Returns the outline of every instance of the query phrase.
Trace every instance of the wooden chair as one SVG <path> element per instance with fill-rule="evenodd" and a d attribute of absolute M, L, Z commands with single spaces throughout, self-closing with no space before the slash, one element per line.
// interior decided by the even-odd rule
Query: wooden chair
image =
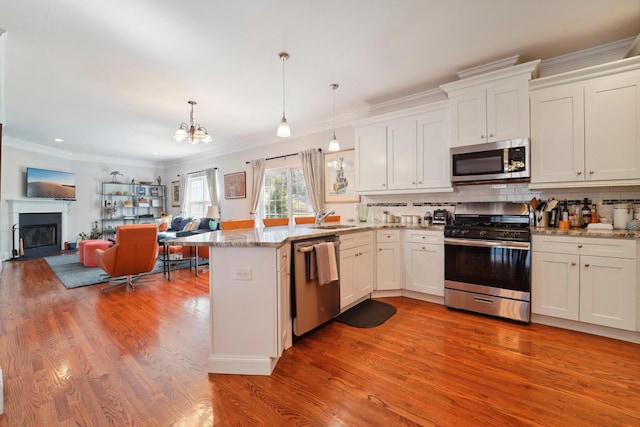
<path fill-rule="evenodd" d="M 155 267 L 158 250 L 157 235 L 158 227 L 154 224 L 129 224 L 116 227 L 116 242 L 111 248 L 103 250 L 97 248 L 95 255 L 97 265 L 113 278 L 127 276 L 122 280 L 113 281 L 107 286 L 101 289 L 105 290 L 120 285 L 129 285 L 133 290 L 134 275 L 151 272 Z"/>
<path fill-rule="evenodd" d="M 253 228 L 255 224 L 255 219 L 249 219 L 247 220 L 235 220 L 221 221 L 220 223 L 223 230 L 242 229 L 247 228 Z"/>
<path fill-rule="evenodd" d="M 315 223 L 315 216 L 311 216 L 309 217 L 294 217 L 294 220 L 296 224 L 302 224 Z M 341 217 L 339 216 L 341 215 L 334 215 L 333 216 L 329 216 L 323 220 L 325 221 L 323 222 L 339 222 Z"/>
<path fill-rule="evenodd" d="M 278 226 L 288 225 L 289 223 L 289 218 L 266 218 L 268 219 L 263 219 L 263 223 L 265 227 Z"/>

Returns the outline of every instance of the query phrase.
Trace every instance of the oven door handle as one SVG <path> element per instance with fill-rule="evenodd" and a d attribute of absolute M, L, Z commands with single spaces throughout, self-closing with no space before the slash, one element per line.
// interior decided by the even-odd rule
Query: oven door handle
<path fill-rule="evenodd" d="M 530 250 L 530 243 L 528 242 L 497 241 L 485 240 L 464 239 L 454 238 L 445 238 L 444 241 L 445 245 L 467 246 L 472 247 L 499 248 L 515 249 L 526 250 Z"/>

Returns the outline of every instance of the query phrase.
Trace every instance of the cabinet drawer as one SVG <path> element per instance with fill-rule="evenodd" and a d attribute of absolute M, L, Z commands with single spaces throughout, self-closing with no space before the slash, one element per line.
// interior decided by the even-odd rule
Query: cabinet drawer
<path fill-rule="evenodd" d="M 389 242 L 393 243 L 400 242 L 400 238 L 401 230 L 393 230 L 383 229 L 376 231 L 376 241 L 379 243 Z"/>
<path fill-rule="evenodd" d="M 534 235 L 532 239 L 532 250 L 538 252 L 562 253 L 566 254 L 587 255 L 620 258 L 636 259 L 636 241 L 629 239 L 574 237 L 558 236 Z"/>
<path fill-rule="evenodd" d="M 438 244 L 443 244 L 444 242 L 443 231 L 413 230 L 405 230 L 405 242 L 421 243 Z"/>
<path fill-rule="evenodd" d="M 342 250 L 351 248 L 367 244 L 372 244 L 374 241 L 374 231 L 365 231 L 367 232 L 351 233 L 340 235 L 340 241 L 341 245 L 340 248 Z"/>

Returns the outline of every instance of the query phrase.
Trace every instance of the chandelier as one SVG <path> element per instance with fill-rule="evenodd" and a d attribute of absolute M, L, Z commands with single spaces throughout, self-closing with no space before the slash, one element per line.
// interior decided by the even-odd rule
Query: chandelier
<path fill-rule="evenodd" d="M 191 105 L 190 120 L 189 124 L 183 122 L 173 136 L 174 140 L 181 142 L 187 141 L 192 144 L 198 144 L 202 143 L 207 144 L 213 141 L 205 128 L 200 126 L 198 123 L 194 123 L 193 114 L 193 106 L 197 104 L 197 102 L 191 100 L 187 102 Z"/>

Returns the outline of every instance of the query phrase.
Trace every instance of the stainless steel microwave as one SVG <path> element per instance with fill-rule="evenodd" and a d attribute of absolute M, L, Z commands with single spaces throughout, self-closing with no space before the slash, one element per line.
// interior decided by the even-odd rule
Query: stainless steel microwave
<path fill-rule="evenodd" d="M 530 167 L 529 138 L 523 138 L 462 147 L 455 147 L 450 149 L 451 157 L 451 182 L 501 181 L 514 179 L 525 180 L 530 177 Z"/>

